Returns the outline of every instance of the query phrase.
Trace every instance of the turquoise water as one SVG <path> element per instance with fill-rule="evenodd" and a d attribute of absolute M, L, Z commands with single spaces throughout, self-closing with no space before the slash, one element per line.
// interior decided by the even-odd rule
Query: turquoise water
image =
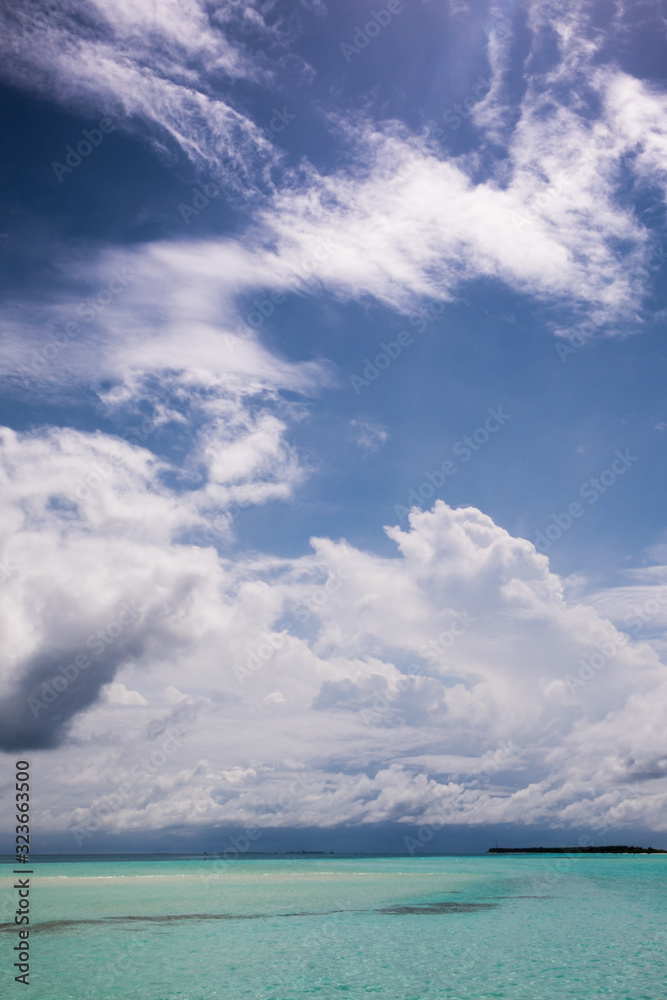
<path fill-rule="evenodd" d="M 625 856 L 454 856 L 431 858 L 268 858 L 227 862 L 196 859 L 34 862 L 31 883 L 31 997 L 35 1000 L 243 1000 L 292 1000 L 376 996 L 386 1000 L 469 1000 L 483 998 L 656 1000 L 667 997 L 667 857 Z M 10 971 L 17 937 L 12 921 L 16 902 L 10 864 L 0 867 L 2 997 L 23 996 Z"/>

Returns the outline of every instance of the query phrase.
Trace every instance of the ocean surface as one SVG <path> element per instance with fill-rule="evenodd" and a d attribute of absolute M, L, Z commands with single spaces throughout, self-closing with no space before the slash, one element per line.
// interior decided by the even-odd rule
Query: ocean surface
<path fill-rule="evenodd" d="M 13 920 L 17 897 L 11 863 L 0 868 L 2 998 L 29 996 L 34 1000 L 289 1000 L 377 997 L 387 1000 L 469 1000 L 483 998 L 656 1000 L 667 997 L 667 856 L 556 856 L 335 857 L 247 857 L 228 862 L 195 858 L 168 859 L 33 860 L 30 890 L 30 989 L 13 981 L 13 946 L 19 942 Z"/>

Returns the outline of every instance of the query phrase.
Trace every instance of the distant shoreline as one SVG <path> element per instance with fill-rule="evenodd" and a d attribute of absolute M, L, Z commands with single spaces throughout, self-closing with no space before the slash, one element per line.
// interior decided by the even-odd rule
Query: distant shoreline
<path fill-rule="evenodd" d="M 667 850 L 623 845 L 616 845 L 612 846 L 562 847 L 499 848 L 497 847 L 488 849 L 487 854 L 523 854 L 527 853 L 538 854 L 570 853 L 589 854 L 667 854 Z"/>

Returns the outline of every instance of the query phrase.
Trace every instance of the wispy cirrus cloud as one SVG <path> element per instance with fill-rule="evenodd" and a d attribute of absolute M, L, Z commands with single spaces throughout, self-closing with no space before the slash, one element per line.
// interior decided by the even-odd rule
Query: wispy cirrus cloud
<path fill-rule="evenodd" d="M 265 60 L 263 66 L 244 42 L 244 33 L 259 33 L 264 42 L 280 31 L 266 22 L 260 8 L 249 4 L 224 6 L 216 10 L 198 0 L 181 3 L 157 0 L 138 6 L 95 0 L 91 3 L 70 0 L 66 3 L 5 4 L 0 14 L 3 79 L 29 90 L 48 95 L 74 111 L 97 114 L 106 113 L 149 139 L 158 151 L 169 156 L 185 155 L 197 169 L 225 180 L 229 190 L 246 193 L 258 184 L 263 168 L 276 159 L 276 153 L 259 128 L 230 98 L 230 83 L 240 80 L 267 82 L 271 72 Z"/>
<path fill-rule="evenodd" d="M 165 381 L 182 379 L 184 385 L 247 395 L 281 389 L 310 392 L 332 383 L 332 369 L 323 362 L 288 363 L 262 344 L 267 310 L 276 311 L 275 297 L 265 302 L 265 288 L 292 290 L 302 280 L 296 269 L 277 268 L 270 255 L 232 240 L 153 243 L 129 249 L 112 249 L 92 254 L 70 253 L 53 268 L 52 284 L 29 302 L 19 297 L 5 305 L 2 323 L 3 349 L 0 359 L 0 374 L 18 389 L 55 394 L 75 385 L 99 386 L 106 379 L 105 402 L 113 408 L 141 396 L 152 376 L 159 375 Z"/>
<path fill-rule="evenodd" d="M 305 252 L 306 245 L 321 243 L 337 247 L 318 270 L 317 279 L 341 297 L 373 297 L 399 310 L 409 310 L 421 296 L 451 301 L 472 281 L 490 278 L 569 313 L 572 323 L 592 317 L 604 332 L 618 335 L 637 328 L 643 297 L 649 289 L 646 267 L 657 238 L 623 196 L 629 177 L 639 186 L 656 188 L 664 199 L 664 172 L 660 164 L 667 133 L 667 98 L 618 70 L 588 66 L 587 85 L 598 108 L 559 100 L 559 82 L 543 78 L 532 80 L 505 140 L 504 156 L 483 169 L 476 153 L 447 158 L 430 143 L 409 135 L 398 123 L 347 125 L 343 131 L 356 148 L 357 170 L 324 175 L 310 171 L 301 185 L 277 192 L 272 205 L 262 213 L 261 224 L 278 239 L 279 255 L 287 260 Z M 491 91 L 475 116 L 481 129 L 488 128 L 496 107 Z M 632 109 L 641 104 L 643 123 L 638 128 Z"/>
<path fill-rule="evenodd" d="M 306 162 L 296 173 L 283 170 L 268 202 L 257 208 L 243 243 L 274 271 L 267 283 L 280 287 L 303 258 L 315 252 L 323 256 L 317 268 L 301 278 L 302 288 L 325 288 L 342 297 L 372 297 L 403 311 L 425 296 L 452 300 L 469 281 L 492 279 L 565 310 L 565 327 L 592 316 L 603 331 L 619 334 L 636 325 L 647 283 L 644 266 L 656 239 L 624 197 L 628 182 L 664 189 L 663 155 L 667 144 L 667 100 L 663 94 L 617 68 L 595 62 L 605 38 L 591 23 L 585 5 L 576 4 L 564 12 L 537 1 L 527 8 L 532 43 L 524 58 L 524 91 L 511 97 L 504 83 L 513 57 L 511 26 L 499 13 L 490 23 L 489 57 L 493 84 L 471 113 L 480 137 L 477 151 L 453 157 L 401 126 L 332 112 L 328 121 L 348 159 L 347 168 L 325 174 Z M 4 72 L 18 84 L 47 92 L 66 104 L 72 100 L 155 124 L 199 168 L 217 177 L 232 160 L 240 189 L 251 191 L 266 163 L 279 161 L 256 124 L 221 95 L 220 80 L 257 79 L 266 71 L 247 55 L 239 22 L 270 32 L 258 8 L 234 8 L 212 14 L 194 0 L 185 8 L 162 2 L 139 13 L 99 2 L 82 16 L 75 5 L 49 14 L 43 27 L 31 26 L 30 13 L 12 6 L 5 10 L 7 37 L 18 38 L 16 51 L 8 49 Z M 559 59 L 545 69 L 539 56 L 547 35 L 556 39 Z"/>
<path fill-rule="evenodd" d="M 350 435 L 364 455 L 370 455 L 375 453 L 383 447 L 389 439 L 389 432 L 380 424 L 370 421 L 363 417 L 357 417 L 350 420 Z"/>

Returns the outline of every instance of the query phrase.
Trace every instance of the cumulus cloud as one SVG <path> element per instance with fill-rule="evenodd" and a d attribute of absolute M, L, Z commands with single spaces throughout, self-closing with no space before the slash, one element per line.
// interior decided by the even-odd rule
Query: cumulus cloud
<path fill-rule="evenodd" d="M 137 691 L 129 690 L 121 683 L 114 682 L 107 686 L 105 690 L 105 695 L 108 701 L 115 704 L 128 705 L 147 705 L 146 700 Z"/>
<path fill-rule="evenodd" d="M 228 538 L 236 508 L 287 497 L 300 474 L 298 463 L 283 439 L 284 426 L 276 417 L 260 416 L 255 424 L 242 407 L 229 408 L 226 433 L 212 420 L 201 429 L 199 477 L 175 488 L 165 481 L 178 472 L 139 445 L 108 435 L 53 428 L 22 435 L 5 428 L 1 432 L 0 467 L 5 502 L 0 525 L 4 596 L 1 613 L 5 638 L 3 748 L 53 746 L 61 742 L 73 718 L 94 703 L 122 665 L 159 655 L 160 644 L 170 642 L 168 621 L 199 586 L 209 586 L 204 578 L 215 563 L 215 549 L 205 547 Z M 198 537 L 199 545 L 186 544 L 185 538 Z"/>
<path fill-rule="evenodd" d="M 471 823 L 516 822 L 579 825 L 610 821 L 625 801 L 629 817 L 659 828 L 666 795 L 662 741 L 665 719 L 665 669 L 652 647 L 620 632 L 591 606 L 567 602 L 563 584 L 528 541 L 511 536 L 474 508 L 453 509 L 439 501 L 431 512 L 412 511 L 409 530 L 387 529 L 400 554 L 387 559 L 326 538 L 313 540 L 313 554 L 292 560 L 255 556 L 232 561 L 213 549 L 174 541 L 176 521 L 192 515 L 193 505 L 153 485 L 152 511 L 122 500 L 116 480 L 108 487 L 105 518 L 92 541 L 83 519 L 67 520 L 44 502 L 54 485 L 33 471 L 30 484 L 32 518 L 21 525 L 21 549 L 34 557 L 18 567 L 5 605 L 9 663 L 4 682 L 17 720 L 34 687 L 58 675 L 58 657 L 47 659 L 43 651 L 88 651 L 92 667 L 38 713 L 39 738 L 26 726 L 11 746 L 61 741 L 61 765 L 85 743 L 91 761 L 89 774 L 77 789 L 75 818 L 62 788 L 55 787 L 48 805 L 50 829 L 87 828 L 100 800 L 128 784 L 121 803 L 93 828 L 116 831 L 190 824 L 327 825 L 389 821 Z M 87 641 L 126 599 L 143 609 L 130 644 L 107 647 L 111 660 L 96 659 Z M 134 781 L 132 771 L 153 752 L 161 759 Z M 180 744 L 168 755 L 158 749 L 172 733 Z M 127 735 L 120 748 L 112 735 L 119 729 Z M 124 523 L 113 505 L 127 507 Z"/>

